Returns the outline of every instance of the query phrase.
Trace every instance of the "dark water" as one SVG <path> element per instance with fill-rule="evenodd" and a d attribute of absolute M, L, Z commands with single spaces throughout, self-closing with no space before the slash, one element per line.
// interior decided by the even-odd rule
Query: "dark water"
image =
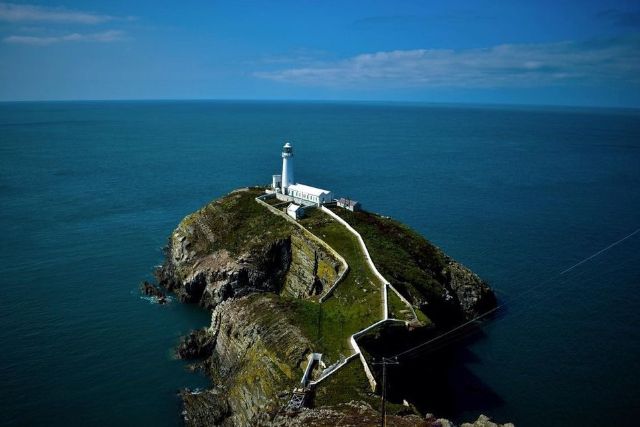
<path fill-rule="evenodd" d="M 366 208 L 396 217 L 415 228 L 491 282 L 506 307 L 499 318 L 470 340 L 466 349 L 448 348 L 446 357 L 425 355 L 422 362 L 412 361 L 421 384 L 406 387 L 408 396 L 431 396 L 422 405 L 459 420 L 477 416 L 479 412 L 523 426 L 550 425 L 635 425 L 640 415 L 637 383 L 640 372 L 640 233 L 560 277 L 556 274 L 640 227 L 640 114 L 634 111 L 355 104 L 187 102 L 0 103 L 0 225 L 2 230 L 0 278 L 0 394 L 2 424 L 65 425 L 176 425 L 179 421 L 178 388 L 206 385 L 206 380 L 186 371 L 183 363 L 172 359 L 171 351 L 181 333 L 208 323 L 207 313 L 176 303 L 161 308 L 139 297 L 136 286 L 161 259 L 160 250 L 171 230 L 183 216 L 235 187 L 266 182 L 280 167 L 279 151 L 284 138 L 295 143 L 297 179 L 362 201 Z M 449 364 L 445 374 L 428 369 L 435 356 Z"/>

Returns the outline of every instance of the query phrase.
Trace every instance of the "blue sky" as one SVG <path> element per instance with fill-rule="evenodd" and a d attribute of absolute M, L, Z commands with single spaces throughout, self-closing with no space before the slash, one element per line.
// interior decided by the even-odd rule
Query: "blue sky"
<path fill-rule="evenodd" d="M 61 0 L 57 1 L 0 2 L 0 100 L 147 99 L 393 100 L 398 101 L 538 104 L 640 107 L 640 1 L 426 1 L 183 1 Z"/>

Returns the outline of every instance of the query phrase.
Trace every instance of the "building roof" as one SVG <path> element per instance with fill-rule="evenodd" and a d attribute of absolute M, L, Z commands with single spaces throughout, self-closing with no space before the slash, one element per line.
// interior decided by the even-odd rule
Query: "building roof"
<path fill-rule="evenodd" d="M 338 203 L 343 205 L 350 206 L 354 206 L 358 204 L 359 204 L 359 202 L 355 200 L 350 199 L 340 198 L 338 201 Z"/>
<path fill-rule="evenodd" d="M 293 203 L 292 203 L 287 207 L 287 211 L 291 211 L 294 212 L 301 208 L 301 206 Z"/>
<path fill-rule="evenodd" d="M 320 189 L 315 187 L 309 186 L 302 184 L 293 184 L 288 187 L 289 190 L 295 190 L 312 195 L 316 196 L 320 196 L 324 194 L 328 194 L 331 192 L 328 190 Z"/>

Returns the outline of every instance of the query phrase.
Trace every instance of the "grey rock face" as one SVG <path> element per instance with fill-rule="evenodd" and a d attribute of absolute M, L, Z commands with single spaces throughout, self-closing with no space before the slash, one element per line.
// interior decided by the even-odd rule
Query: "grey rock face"
<path fill-rule="evenodd" d="M 183 402 L 183 410 L 182 415 L 185 425 L 197 427 L 214 426 L 233 426 L 232 422 L 229 418 L 231 410 L 224 396 L 224 392 L 219 389 L 203 390 L 205 391 L 197 390 L 193 391 L 187 389 L 180 392 L 180 396 Z"/>
<path fill-rule="evenodd" d="M 249 252 L 234 257 L 224 248 L 218 248 L 209 253 L 201 253 L 191 249 L 194 229 L 190 226 L 177 229 L 172 235 L 164 264 L 156 273 L 158 281 L 161 285 L 172 291 L 184 302 L 197 303 L 206 308 L 211 309 L 227 299 L 262 292 L 282 293 L 293 297 L 304 298 L 319 294 L 334 283 L 342 264 L 315 242 L 307 238 L 300 231 L 293 231 L 289 238 L 266 241 L 264 246 L 255 248 Z"/>
<path fill-rule="evenodd" d="M 291 264 L 286 279 L 283 291 L 283 294 L 298 298 L 304 298 L 315 295 L 319 295 L 326 289 L 332 286 L 336 279 L 341 265 L 338 260 L 326 253 L 324 249 L 314 242 L 304 237 L 303 235 L 296 233 L 291 236 Z"/>
<path fill-rule="evenodd" d="M 286 311 L 286 302 L 266 294 L 231 299 L 221 303 L 213 310 L 211 327 L 203 334 L 189 341 L 195 344 L 190 353 L 200 353 L 199 342 L 212 351 L 210 358 L 206 363 L 216 386 L 214 390 L 197 394 L 183 392 L 182 397 L 185 402 L 183 416 L 186 424 L 196 426 L 207 420 L 210 425 L 254 425 L 253 421 L 266 413 L 273 413 L 285 402 L 289 391 L 301 378 L 311 344 L 296 326 L 281 314 Z"/>
<path fill-rule="evenodd" d="M 181 238 L 172 238 L 170 248 L 170 256 L 157 274 L 159 283 L 177 294 L 182 302 L 197 303 L 204 307 L 211 309 L 228 298 L 238 297 L 257 292 L 279 292 L 291 262 L 291 243 L 289 239 L 282 239 L 272 242 L 257 252 L 245 254 L 238 258 L 232 258 L 227 250 L 219 249 L 209 254 L 200 254 L 185 252 L 185 243 L 189 240 Z"/>
<path fill-rule="evenodd" d="M 487 284 L 479 276 L 463 265 L 446 256 L 447 266 L 444 273 L 448 280 L 448 285 L 455 295 L 458 301 L 461 310 L 466 319 L 470 319 L 484 313 L 496 305 L 495 295 Z"/>
<path fill-rule="evenodd" d="M 347 426 L 374 426 L 380 424 L 380 413 L 365 402 L 359 401 L 352 401 L 347 403 L 341 404 L 335 406 L 304 410 L 296 414 L 280 414 L 272 419 L 265 419 L 261 422 L 257 422 L 256 425 L 284 427 L 320 426 L 331 427 L 338 425 Z M 443 418 L 437 418 L 430 414 L 424 417 L 410 414 L 402 415 L 387 415 L 386 422 L 387 426 L 402 427 L 457 427 L 453 422 Z M 504 424 L 493 423 L 487 416 L 481 415 L 474 423 L 463 423 L 460 427 L 514 427 L 512 423 Z"/>
<path fill-rule="evenodd" d="M 211 355 L 215 346 L 214 337 L 210 334 L 208 329 L 202 329 L 200 330 L 193 331 L 183 338 L 176 350 L 178 356 L 183 359 L 194 359 L 208 357 Z"/>

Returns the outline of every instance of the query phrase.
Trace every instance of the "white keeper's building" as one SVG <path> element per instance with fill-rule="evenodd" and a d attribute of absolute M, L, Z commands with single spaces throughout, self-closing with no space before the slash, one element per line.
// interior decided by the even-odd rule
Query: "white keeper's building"
<path fill-rule="evenodd" d="M 288 186 L 287 194 L 295 200 L 293 201 L 302 204 L 314 204 L 318 206 L 322 205 L 322 204 L 331 202 L 333 198 L 332 192 L 330 191 L 317 188 L 302 184 L 296 184 Z"/>
<path fill-rule="evenodd" d="M 319 206 L 333 201 L 333 194 L 331 191 L 322 189 L 299 183 L 295 183 L 293 169 L 293 150 L 290 143 L 286 143 L 283 147 L 282 156 L 283 161 L 282 168 L 282 175 L 272 175 L 272 184 L 270 192 L 275 192 L 277 198 L 286 201 L 290 201 L 296 204 L 306 206 Z"/>

